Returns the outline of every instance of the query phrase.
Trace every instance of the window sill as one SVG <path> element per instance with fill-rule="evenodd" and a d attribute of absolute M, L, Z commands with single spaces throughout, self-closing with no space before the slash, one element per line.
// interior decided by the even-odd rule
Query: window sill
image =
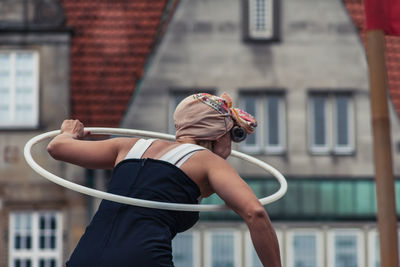
<path fill-rule="evenodd" d="M 353 156 L 355 155 L 355 151 L 354 149 L 345 151 L 335 150 L 320 151 L 316 151 L 311 149 L 310 151 L 309 149 L 309 154 L 313 156 L 332 156 L 336 157 L 343 156 Z"/>
<path fill-rule="evenodd" d="M 260 148 L 250 148 L 252 149 L 246 148 L 239 148 L 239 150 L 240 152 L 255 156 L 286 156 L 287 152 L 287 150 L 285 149 L 273 151 L 268 150 Z"/>
<path fill-rule="evenodd" d="M 20 126 L 8 125 L 4 125 L 0 126 L 0 131 L 5 132 L 28 131 L 35 131 L 43 129 L 45 129 L 46 128 L 41 125 L 30 126 L 26 126 L 18 125 Z"/>

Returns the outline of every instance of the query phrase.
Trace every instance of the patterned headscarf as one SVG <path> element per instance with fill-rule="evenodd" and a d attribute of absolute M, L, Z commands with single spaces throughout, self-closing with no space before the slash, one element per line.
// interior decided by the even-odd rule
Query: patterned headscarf
<path fill-rule="evenodd" d="M 225 134 L 236 124 L 240 126 L 249 134 L 253 133 L 257 124 L 257 122 L 253 116 L 246 112 L 238 108 L 232 108 L 232 99 L 228 94 L 224 93 L 220 97 L 206 93 L 198 93 L 190 96 L 184 99 L 177 107 L 175 111 L 174 118 L 176 130 L 176 139 L 190 138 L 196 140 L 216 140 Z"/>

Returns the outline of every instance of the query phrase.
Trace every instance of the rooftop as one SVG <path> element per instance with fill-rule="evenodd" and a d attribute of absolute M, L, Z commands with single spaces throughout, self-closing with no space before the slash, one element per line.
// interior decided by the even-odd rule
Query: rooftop
<path fill-rule="evenodd" d="M 166 24 L 165 14 L 171 15 L 178 0 L 138 0 L 132 1 L 116 0 L 112 1 L 108 0 L 93 1 L 87 0 L 61 0 L 66 16 L 66 25 L 74 30 L 71 47 L 71 77 L 70 81 L 71 97 L 71 116 L 80 120 L 87 126 L 99 126 L 118 127 L 136 88 L 145 71 L 147 61 Z M 400 37 L 388 37 L 386 39 L 386 54 L 389 89 L 392 101 L 398 114 L 400 114 Z M 343 0 L 359 32 L 361 40 L 365 43 L 364 20 L 363 4 L 361 0 Z"/>
<path fill-rule="evenodd" d="M 74 30 L 71 46 L 71 77 L 70 81 L 71 105 L 71 116 L 80 120 L 87 126 L 96 126 L 117 127 L 130 101 L 135 88 L 143 75 L 147 59 L 157 39 L 163 16 L 168 6 L 169 0 L 137 0 L 133 1 L 117 0 L 110 1 L 106 0 L 95 1 L 87 0 L 62 0 L 61 2 L 65 10 L 67 26 Z"/>
<path fill-rule="evenodd" d="M 385 51 L 389 90 L 391 99 L 393 103 L 398 115 L 400 116 L 400 37 L 390 36 L 386 36 L 386 51 Z M 362 0 L 344 0 L 345 5 L 355 25 L 359 32 L 361 39 L 365 46 L 366 42 L 365 40 L 364 19 L 364 9 Z"/>

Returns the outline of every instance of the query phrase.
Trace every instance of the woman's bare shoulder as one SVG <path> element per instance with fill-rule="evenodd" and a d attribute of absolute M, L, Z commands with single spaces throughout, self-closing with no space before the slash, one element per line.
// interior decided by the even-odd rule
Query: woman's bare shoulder
<path fill-rule="evenodd" d="M 197 152 L 193 157 L 197 160 L 195 161 L 201 162 L 201 164 L 202 168 L 206 169 L 224 167 L 229 164 L 226 160 L 213 152 L 207 149 Z"/>
<path fill-rule="evenodd" d="M 117 156 L 115 161 L 115 165 L 117 165 L 121 160 L 125 158 L 125 157 L 133 146 L 134 146 L 139 139 L 138 138 L 122 137 L 116 137 L 118 138 L 113 138 L 114 146 L 116 147 L 117 151 Z"/>
<path fill-rule="evenodd" d="M 139 140 L 139 138 L 125 137 L 114 137 L 116 138 L 112 138 L 113 142 L 115 142 L 116 145 L 121 147 L 132 146 Z"/>

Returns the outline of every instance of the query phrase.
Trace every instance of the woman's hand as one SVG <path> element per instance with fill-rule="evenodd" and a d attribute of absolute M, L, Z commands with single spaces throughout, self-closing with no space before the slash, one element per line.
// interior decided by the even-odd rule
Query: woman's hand
<path fill-rule="evenodd" d="M 70 119 L 68 120 L 64 120 L 61 126 L 61 134 L 65 134 L 70 136 L 75 139 L 81 139 L 91 133 L 89 132 L 85 132 L 84 129 L 84 125 L 78 120 L 74 120 Z"/>
<path fill-rule="evenodd" d="M 78 120 L 64 120 L 61 126 L 61 133 L 51 140 L 47 147 L 47 150 L 52 157 L 58 160 L 67 162 L 87 168 L 94 169 L 112 169 L 117 162 L 121 160 L 121 155 L 127 155 L 121 152 L 130 149 L 137 140 L 137 138 L 114 138 L 96 141 L 81 140 L 91 132 L 84 131 L 84 125 Z"/>

